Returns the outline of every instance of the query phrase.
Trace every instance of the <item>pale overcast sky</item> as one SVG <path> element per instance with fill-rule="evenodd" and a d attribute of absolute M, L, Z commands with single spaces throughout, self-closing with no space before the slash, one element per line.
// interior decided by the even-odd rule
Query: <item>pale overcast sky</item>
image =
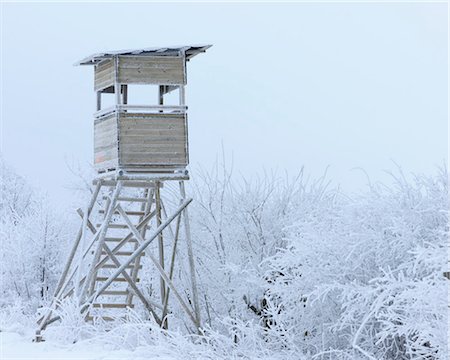
<path fill-rule="evenodd" d="M 233 153 L 235 172 L 250 175 L 263 169 L 296 172 L 304 165 L 313 176 L 320 176 L 329 164 L 329 177 L 349 190 L 358 190 L 365 184 L 364 176 L 352 168 L 363 167 L 374 180 L 383 179 L 383 169 L 392 168 L 392 159 L 403 166 L 405 170 L 430 173 L 447 158 L 448 131 L 447 126 L 447 27 L 447 4 L 306 3 L 288 4 L 178 4 L 135 3 L 131 4 L 50 4 L 2 4 L 2 150 L 4 158 L 35 185 L 43 187 L 54 198 L 71 197 L 66 187 L 73 176 L 67 168 L 66 159 L 86 164 L 92 161 L 93 114 L 95 102 L 92 67 L 72 67 L 74 62 L 90 54 L 107 50 L 190 44 L 214 44 L 209 51 L 193 59 L 188 65 L 187 101 L 189 106 L 190 164 L 209 167 L 221 153 L 222 142 L 229 159 Z"/>

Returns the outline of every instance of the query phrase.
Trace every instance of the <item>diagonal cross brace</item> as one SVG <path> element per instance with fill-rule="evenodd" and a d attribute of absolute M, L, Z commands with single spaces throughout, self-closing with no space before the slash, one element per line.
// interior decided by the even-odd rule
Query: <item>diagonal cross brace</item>
<path fill-rule="evenodd" d="M 126 271 L 127 270 L 123 270 L 121 274 L 123 275 L 125 279 L 129 284 L 132 289 L 147 309 L 154 317 L 156 321 L 160 326 L 161 320 L 153 309 L 152 305 L 157 305 L 154 304 L 145 297 L 139 289 Z M 119 268 L 121 265 L 120 261 L 116 257 L 108 246 L 104 242 L 103 247 L 109 257 L 115 264 Z M 95 236 L 96 229 L 91 222 L 87 219 L 87 226 Z"/>
<path fill-rule="evenodd" d="M 111 202 L 107 211 L 103 224 L 98 233 L 98 239 L 99 245 L 96 250 L 94 254 L 94 258 L 92 263 L 90 267 L 81 291 L 80 303 L 93 290 L 89 288 L 96 272 L 95 268 L 97 263 L 100 259 L 102 247 L 108 228 L 108 226 L 115 210 L 116 202 L 122 188 L 122 181 L 118 181 L 112 196 L 111 198 Z"/>
<path fill-rule="evenodd" d="M 121 240 L 111 251 L 115 254 L 133 235 L 131 232 Z M 145 226 L 146 226 L 149 221 L 155 216 L 156 212 L 154 211 L 147 215 L 137 226 L 138 229 L 140 229 Z M 70 281 L 73 277 L 78 267 L 78 264 L 69 277 L 65 285 L 62 289 L 61 293 L 65 290 Z M 94 237 L 90 244 L 82 256 L 85 257 L 88 253 L 97 239 L 97 236 Z M 107 257 L 102 258 L 96 266 L 97 271 L 102 265 L 106 263 L 110 256 L 105 256 Z M 62 297 L 64 298 L 70 295 L 73 291 L 73 287 Z M 85 278 L 81 279 L 81 281 L 84 282 Z"/>
<path fill-rule="evenodd" d="M 141 242 L 139 246 L 132 254 L 100 287 L 95 293 L 91 295 L 81 307 L 82 312 L 86 310 L 89 306 L 122 272 L 137 257 L 143 252 L 160 233 L 192 202 L 192 199 L 188 199 L 182 203 L 180 207 L 167 219 L 163 222 L 147 240 L 144 240 L 134 226 L 130 229 L 137 240 Z M 194 323 L 195 324 L 195 319 L 183 300 L 175 289 L 172 289 L 183 306 Z M 152 261 L 156 262 L 158 270 L 160 270 L 160 264 L 149 254 Z M 161 275 L 168 278 L 163 269 Z M 118 206 L 119 212 L 122 207 Z M 173 286 L 172 281 L 169 286 Z"/>
<path fill-rule="evenodd" d="M 199 326 L 197 319 L 187 305 L 179 293 L 176 289 L 172 281 L 163 268 L 158 260 L 148 253 L 149 258 L 151 259 L 161 276 L 171 289 L 185 311 L 193 322 L 195 326 Z M 131 222 L 125 212 L 120 205 L 117 205 L 117 209 L 122 216 L 126 222 L 128 227 L 135 237 L 141 244 L 138 249 L 135 253 L 142 247 L 146 248 L 149 244 L 145 245 L 147 241 L 144 240 L 138 231 Z M 181 213 L 192 200 L 193 199 L 189 199 L 184 202 L 176 212 L 175 215 L 173 215 L 164 222 L 165 226 L 159 232 L 158 230 L 163 226 L 161 225 L 159 226 L 156 232 L 153 236 L 155 239 L 161 232 L 161 231 L 173 221 L 177 215 Z"/>

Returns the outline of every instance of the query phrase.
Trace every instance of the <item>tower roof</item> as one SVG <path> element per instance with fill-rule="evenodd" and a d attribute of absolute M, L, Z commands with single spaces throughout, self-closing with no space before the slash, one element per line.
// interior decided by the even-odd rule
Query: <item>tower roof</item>
<path fill-rule="evenodd" d="M 95 65 L 103 60 L 111 58 L 117 55 L 128 55 L 153 56 L 178 55 L 183 52 L 186 54 L 186 59 L 188 60 L 200 53 L 204 52 L 213 45 L 190 45 L 188 46 L 155 47 L 145 48 L 141 49 L 127 50 L 110 51 L 101 53 L 97 53 L 89 56 L 75 63 L 75 65 Z"/>

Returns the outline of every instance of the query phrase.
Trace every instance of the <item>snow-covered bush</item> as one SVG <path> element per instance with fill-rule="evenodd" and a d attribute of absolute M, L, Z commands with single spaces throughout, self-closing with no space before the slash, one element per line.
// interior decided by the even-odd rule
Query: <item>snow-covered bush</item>
<path fill-rule="evenodd" d="M 268 276 L 276 274 L 268 292 L 271 306 L 277 308 L 277 312 L 272 312 L 274 324 L 285 331 L 270 330 L 271 339 L 283 339 L 287 328 L 300 348 L 312 354 L 322 354 L 319 358 L 338 358 L 405 359 L 421 358 L 432 359 L 445 359 L 447 352 L 447 281 L 443 275 L 447 259 L 448 211 L 447 173 L 442 171 L 437 177 L 416 177 L 413 182 L 407 182 L 400 172 L 393 187 L 372 186 L 369 192 L 353 197 L 336 196 L 333 200 L 325 198 L 308 211 L 302 211 L 291 225 L 285 228 L 287 247 L 268 260 L 269 267 Z"/>
<path fill-rule="evenodd" d="M 324 193 L 326 188 L 323 178 L 317 182 L 309 182 L 302 171 L 294 179 L 279 178 L 274 175 L 264 176 L 252 181 L 241 180 L 232 181 L 230 172 L 224 167 L 217 166 L 210 171 L 196 174 L 192 191 L 194 200 L 191 216 L 193 224 L 192 228 L 197 257 L 197 266 L 200 279 L 201 298 L 204 310 L 203 319 L 211 326 L 220 325 L 220 321 L 214 322 L 224 316 L 246 320 L 259 319 L 264 316 L 265 297 L 270 279 L 266 275 L 267 266 L 264 261 L 286 247 L 284 228 L 289 226 L 291 212 L 301 212 L 302 207 L 312 206 Z"/>
<path fill-rule="evenodd" d="M 20 301 L 24 310 L 30 314 L 34 312 L 38 306 L 44 304 L 50 296 L 57 281 L 63 265 L 63 259 L 66 255 L 71 228 L 61 212 L 54 210 L 47 198 L 33 189 L 26 181 L 0 160 L 1 179 L 0 218 L 0 232 L 1 240 L 0 253 L 1 271 L 0 294 L 0 307 L 3 308 Z"/>
<path fill-rule="evenodd" d="M 265 175 L 253 180 L 237 179 L 224 167 L 217 166 L 211 170 L 195 173 L 188 192 L 195 199 L 189 208 L 204 329 L 202 335 L 189 335 L 174 301 L 169 316 L 170 331 L 163 330 L 141 315 L 138 307 L 125 318 L 107 324 L 86 325 L 75 303 L 67 299 L 58 310 L 62 322 L 47 329 L 46 337 L 60 342 L 101 343 L 110 347 L 134 351 L 137 357 L 155 353 L 174 358 L 211 359 L 423 359 L 447 359 L 447 280 L 442 274 L 446 270 L 448 241 L 448 177 L 444 168 L 436 176 L 417 176 L 408 181 L 398 169 L 391 185 L 370 185 L 364 193 L 348 195 L 328 186 L 325 177 L 313 182 L 302 171 L 294 179 Z M 31 323 L 36 308 L 51 294 L 62 268 L 79 219 L 68 224 L 50 208 L 45 197 L 39 195 L 21 178 L 2 165 L 1 229 L 2 243 L 0 250 L 1 262 L 0 317 L 10 323 Z M 176 280 L 189 289 L 189 275 L 181 264 L 187 260 L 184 248 L 180 244 Z M 142 286 L 153 287 L 157 277 L 144 268 Z M 166 184 L 164 191 L 175 192 L 175 185 Z M 89 195 L 85 185 L 81 190 Z"/>

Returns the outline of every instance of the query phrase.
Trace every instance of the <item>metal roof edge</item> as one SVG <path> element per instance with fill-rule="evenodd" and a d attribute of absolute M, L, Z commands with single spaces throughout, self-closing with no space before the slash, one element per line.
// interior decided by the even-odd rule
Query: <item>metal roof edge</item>
<path fill-rule="evenodd" d="M 184 52 L 187 54 L 190 52 L 194 53 L 187 55 L 187 60 L 188 60 L 199 54 L 204 52 L 213 45 L 208 44 L 203 45 L 194 45 L 180 46 L 160 47 L 156 47 L 137 49 L 122 50 L 106 52 L 96 53 L 82 59 L 74 63 L 74 66 L 89 65 L 94 65 L 102 60 L 111 58 L 117 55 L 137 55 L 148 52 L 150 57 L 152 53 L 161 53 L 173 51 Z"/>

